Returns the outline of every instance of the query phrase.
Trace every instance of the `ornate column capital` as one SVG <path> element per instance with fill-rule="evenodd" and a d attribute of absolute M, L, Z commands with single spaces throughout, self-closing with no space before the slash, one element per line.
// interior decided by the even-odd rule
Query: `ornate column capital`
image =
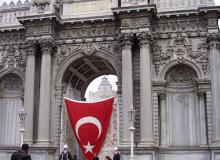
<path fill-rule="evenodd" d="M 55 44 L 54 40 L 48 39 L 42 39 L 42 41 L 41 39 L 39 43 L 40 45 L 42 54 L 48 54 L 52 55 L 52 51 L 53 52 L 55 48 Z"/>
<path fill-rule="evenodd" d="M 149 45 L 151 43 L 152 39 L 152 35 L 148 32 L 140 32 L 142 33 L 138 33 L 136 34 L 138 41 L 139 39 L 139 44 L 141 48 L 145 45 Z"/>
<path fill-rule="evenodd" d="M 126 48 L 131 49 L 132 47 L 132 43 L 134 36 L 134 34 L 132 33 L 121 33 L 119 37 L 120 37 L 120 41 L 122 46 L 122 48 Z"/>
<path fill-rule="evenodd" d="M 36 43 L 33 41 L 27 41 L 25 47 L 26 52 L 27 56 L 30 55 L 35 55 L 36 53 Z"/>
<path fill-rule="evenodd" d="M 220 34 L 218 33 L 211 33 L 213 34 L 209 34 L 207 40 L 209 43 L 209 48 L 213 48 L 220 49 Z"/>

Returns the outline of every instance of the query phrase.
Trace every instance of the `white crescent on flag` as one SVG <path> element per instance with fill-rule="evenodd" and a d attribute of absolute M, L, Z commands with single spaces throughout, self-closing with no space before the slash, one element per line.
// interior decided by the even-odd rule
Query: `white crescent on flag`
<path fill-rule="evenodd" d="M 97 139 L 100 137 L 102 131 L 102 127 L 100 122 L 97 118 L 89 116 L 88 117 L 84 117 L 78 120 L 75 126 L 75 131 L 78 138 L 80 139 L 79 134 L 79 129 L 81 125 L 82 127 L 82 125 L 87 123 L 91 123 L 95 125 L 96 125 L 96 126 L 98 129 L 99 133 Z"/>

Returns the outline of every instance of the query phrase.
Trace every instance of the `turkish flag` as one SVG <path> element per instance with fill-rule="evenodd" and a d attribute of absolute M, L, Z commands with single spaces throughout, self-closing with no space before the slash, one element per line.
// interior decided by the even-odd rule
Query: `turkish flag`
<path fill-rule="evenodd" d="M 104 141 L 109 124 L 110 119 L 112 110 L 112 106 L 114 101 L 114 97 L 113 97 L 97 102 L 91 102 L 93 103 L 87 102 L 77 101 L 66 98 L 65 99 L 67 110 L 74 134 L 76 139 L 79 144 L 82 151 L 86 159 L 92 160 L 93 156 L 98 154 Z"/>

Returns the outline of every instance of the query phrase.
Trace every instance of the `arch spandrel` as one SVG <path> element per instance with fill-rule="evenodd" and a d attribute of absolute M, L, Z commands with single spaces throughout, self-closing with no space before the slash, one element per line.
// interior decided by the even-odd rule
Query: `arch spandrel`
<path fill-rule="evenodd" d="M 98 57 L 109 62 L 112 66 L 114 69 L 115 73 L 119 78 L 121 75 L 121 62 L 119 58 L 115 54 L 111 54 L 111 53 L 104 50 L 99 50 L 95 51 L 89 55 L 84 52 L 81 51 L 83 50 L 76 50 L 74 53 L 70 54 L 66 57 L 63 60 L 59 65 L 57 71 L 56 81 L 56 85 L 62 85 L 62 80 L 65 72 L 71 64 L 78 60 L 78 59 L 83 58 L 85 57 L 89 59 L 89 57 L 93 56 L 94 57 Z"/>

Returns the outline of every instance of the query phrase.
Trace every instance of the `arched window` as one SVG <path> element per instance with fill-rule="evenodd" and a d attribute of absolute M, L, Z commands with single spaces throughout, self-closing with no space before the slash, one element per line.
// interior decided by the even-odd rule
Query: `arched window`
<path fill-rule="evenodd" d="M 19 128 L 20 128 L 19 124 L 19 120 L 18 113 L 22 106 L 22 101 L 23 91 L 22 82 L 20 78 L 14 74 L 8 74 L 6 75 L 0 79 L 0 129 L 1 127 L 0 134 L 0 146 L 18 146 L 20 142 L 20 137 Z"/>

